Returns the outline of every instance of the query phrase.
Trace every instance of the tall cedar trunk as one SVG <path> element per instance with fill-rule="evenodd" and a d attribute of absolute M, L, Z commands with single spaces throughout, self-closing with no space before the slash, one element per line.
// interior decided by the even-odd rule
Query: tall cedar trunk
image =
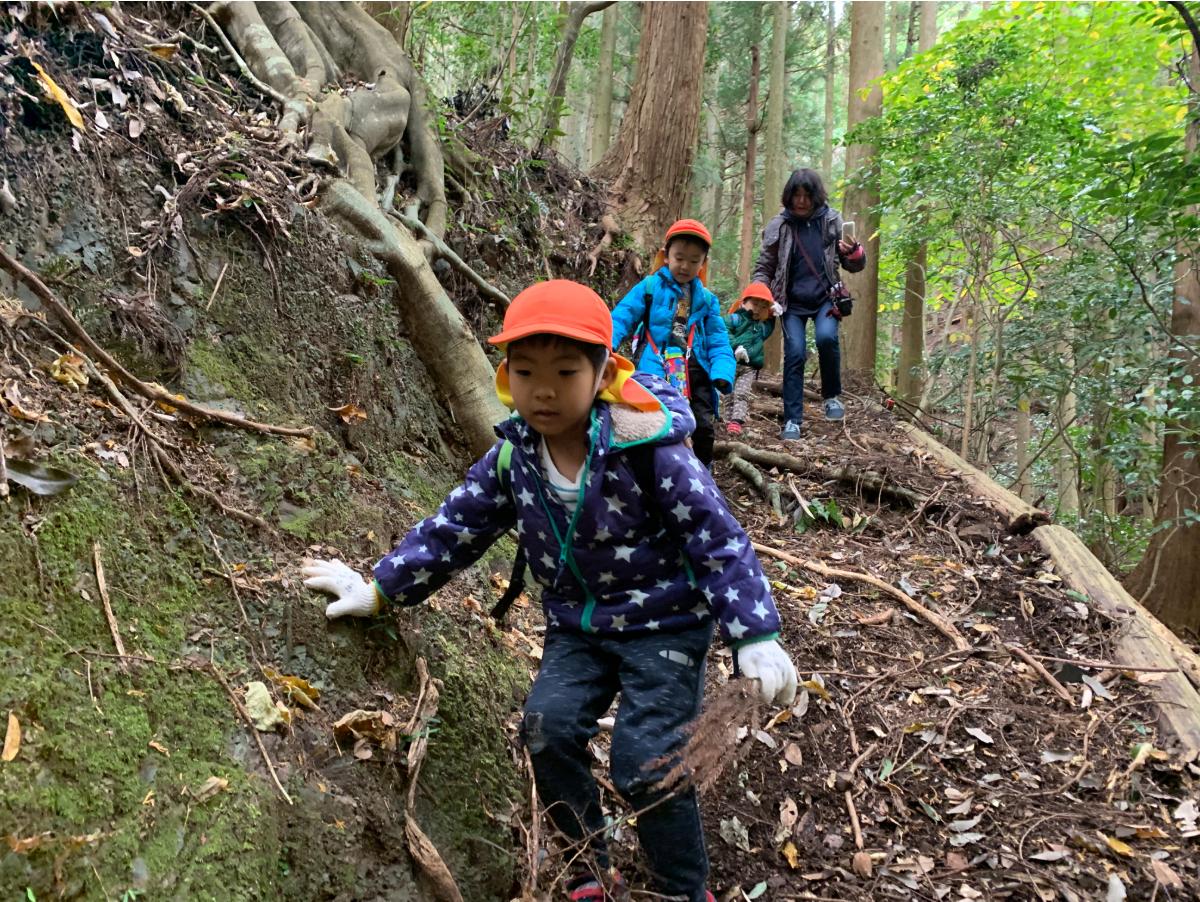
<path fill-rule="evenodd" d="M 598 65 L 592 106 L 591 133 L 588 162 L 589 168 L 597 163 L 608 149 L 612 136 L 612 113 L 614 86 L 614 60 L 617 32 L 618 9 L 614 4 L 603 11 Z"/>
<path fill-rule="evenodd" d="M 1077 457 L 1068 431 L 1074 423 L 1077 415 L 1077 401 L 1073 385 L 1074 380 L 1075 360 L 1074 350 L 1069 338 L 1059 342 L 1059 354 L 1069 381 L 1061 390 L 1056 403 L 1054 427 L 1058 435 L 1054 442 L 1055 453 L 1054 457 L 1058 495 L 1058 513 L 1077 516 L 1080 512 Z"/>
<path fill-rule="evenodd" d="M 725 165 L 724 155 L 719 143 L 720 133 L 717 111 L 712 107 L 705 109 L 704 122 L 705 120 L 703 143 L 705 151 L 712 163 L 712 178 L 704 188 L 700 219 L 715 233 L 720 229 L 721 197 Z M 724 63 L 722 59 L 711 73 L 707 96 L 715 97 Z"/>
<path fill-rule="evenodd" d="M 824 125 L 822 159 L 822 174 L 832 185 L 835 181 L 833 170 L 833 138 L 835 101 L 835 72 L 836 54 L 835 5 L 831 0 L 827 4 L 825 57 L 824 64 Z"/>
<path fill-rule="evenodd" d="M 846 274 L 846 282 L 856 299 L 854 314 L 843 322 L 843 366 L 873 382 L 876 359 L 879 257 L 879 214 L 874 209 L 879 203 L 877 162 L 873 145 L 853 144 L 847 149 L 846 176 L 863 182 L 863 187 L 851 186 L 847 188 L 843 212 L 845 219 L 856 222 L 859 239 L 865 243 L 868 259 L 866 267 L 860 274 Z M 882 110 L 882 94 L 878 81 L 883 73 L 883 27 L 885 4 L 859 1 L 851 4 L 850 80 L 847 128 L 852 129 L 860 123 L 880 114 Z"/>
<path fill-rule="evenodd" d="M 1031 469 L 1031 461 L 1030 444 L 1032 437 L 1031 408 L 1030 400 L 1027 395 L 1021 395 L 1017 402 L 1017 412 L 1015 425 L 1017 478 L 1012 490 L 1024 501 L 1031 504 L 1034 499 Z"/>
<path fill-rule="evenodd" d="M 789 24 L 789 3 L 775 1 L 772 5 L 772 32 L 770 52 L 768 90 L 764 147 L 763 201 L 764 222 L 778 211 L 782 188 L 790 171 L 789 163 L 784 159 L 783 126 L 787 88 L 786 71 L 787 35 Z"/>
<path fill-rule="evenodd" d="M 779 210 L 783 186 L 791 169 L 784 158 L 783 137 L 784 102 L 787 88 L 786 75 L 786 42 L 789 18 L 789 3 L 776 1 L 772 6 L 772 30 L 766 123 L 763 187 L 763 223 L 767 222 Z M 782 369 L 782 329 L 776 328 L 764 346 L 764 369 L 770 373 L 780 373 Z"/>
<path fill-rule="evenodd" d="M 737 271 L 739 291 L 748 283 L 754 239 L 755 187 L 755 168 L 757 152 L 758 130 L 758 84 L 760 72 L 759 46 L 756 42 L 751 48 L 750 90 L 746 115 L 747 136 L 746 159 L 743 180 L 743 195 L 739 261 Z"/>
<path fill-rule="evenodd" d="M 884 59 L 885 71 L 890 72 L 895 69 L 898 62 L 898 37 L 902 26 L 900 17 L 903 4 L 894 0 L 887 3 L 888 10 L 887 19 L 887 46 Z"/>
<path fill-rule="evenodd" d="M 505 64 L 506 70 L 502 95 L 506 107 L 511 107 L 513 100 L 513 92 L 517 83 L 517 42 L 523 21 L 521 4 L 515 0 L 511 1 L 511 31 Z"/>
<path fill-rule="evenodd" d="M 924 351 L 925 339 L 926 273 L 928 246 L 926 241 L 921 241 L 913 252 L 906 265 L 906 280 L 897 381 L 897 395 L 909 405 L 918 405 L 924 389 L 925 371 Z M 919 8 L 919 29 L 918 52 L 924 53 L 934 46 L 937 36 L 937 0 L 923 0 L 913 8 Z M 918 216 L 919 227 L 924 229 L 923 210 L 919 209 Z"/>
<path fill-rule="evenodd" d="M 969 346 L 968 367 L 964 391 L 960 454 L 964 460 L 971 461 L 971 443 L 976 389 L 979 333 L 978 320 L 978 305 L 973 297 L 967 313 L 969 321 Z"/>
<path fill-rule="evenodd" d="M 574 51 L 584 20 L 593 13 L 611 6 L 612 0 L 606 2 L 574 2 L 566 5 L 566 16 L 562 23 L 559 45 L 547 92 L 547 96 L 538 133 L 537 150 L 553 144 L 554 132 L 558 130 L 565 98 L 569 71 Z"/>
<path fill-rule="evenodd" d="M 1156 525 L 1161 529 L 1153 536 L 1143 559 L 1127 581 L 1128 590 L 1169 625 L 1195 633 L 1200 632 L 1200 524 L 1187 519 L 1187 512 L 1200 510 L 1200 453 L 1196 438 L 1200 433 L 1200 417 L 1193 416 L 1166 425 Z M 1175 270 L 1176 289 L 1171 322 L 1174 356 L 1186 365 L 1173 386 L 1177 392 L 1185 388 L 1182 379 L 1189 376 L 1193 384 L 1200 380 L 1200 358 L 1190 351 L 1200 345 L 1200 245 L 1193 243 L 1178 248 L 1179 255 Z M 1190 100 L 1190 119 L 1187 131 L 1187 151 L 1194 156 L 1200 143 L 1200 92 L 1194 87 Z M 1191 60 L 1191 85 L 1200 85 L 1200 46 L 1193 46 Z M 1200 215 L 1200 208 L 1192 208 L 1192 215 Z"/>
<path fill-rule="evenodd" d="M 596 168 L 593 175 L 611 181 L 609 194 L 625 231 L 644 247 L 653 246 L 684 209 L 699 126 L 708 13 L 706 2 L 683 2 L 675 3 L 646 3 L 643 7 L 636 80 L 617 138 Z"/>

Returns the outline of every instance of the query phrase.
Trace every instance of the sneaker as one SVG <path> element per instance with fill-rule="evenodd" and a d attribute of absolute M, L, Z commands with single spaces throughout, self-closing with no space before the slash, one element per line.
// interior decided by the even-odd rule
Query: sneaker
<path fill-rule="evenodd" d="M 801 436 L 801 423 L 794 421 L 787 421 L 780 434 L 780 438 L 785 441 L 792 441 L 799 440 Z"/>
<path fill-rule="evenodd" d="M 606 888 L 596 876 L 590 872 L 584 872 L 568 884 L 568 899 L 572 902 L 626 902 L 629 898 L 629 890 L 620 872 L 614 868 L 610 872 L 610 886 Z"/>
<path fill-rule="evenodd" d="M 736 421 L 732 421 L 727 424 L 726 429 L 730 435 L 740 435 L 743 431 L 743 427 L 741 423 Z"/>
<path fill-rule="evenodd" d="M 838 398 L 829 398 L 824 401 L 824 413 L 827 420 L 836 421 L 842 420 L 845 415 L 844 407 Z"/>

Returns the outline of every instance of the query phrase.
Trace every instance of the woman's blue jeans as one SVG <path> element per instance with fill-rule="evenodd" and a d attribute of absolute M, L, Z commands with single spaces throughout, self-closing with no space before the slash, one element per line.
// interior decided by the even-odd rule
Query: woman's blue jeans
<path fill-rule="evenodd" d="M 803 418 L 804 374 L 807 357 L 807 322 L 812 319 L 814 325 L 814 339 L 818 353 L 821 378 L 821 395 L 826 399 L 837 397 L 841 394 L 840 365 L 839 320 L 829 314 L 833 303 L 827 300 L 816 314 L 786 311 L 782 317 L 784 345 L 783 391 L 785 421 L 801 423 Z"/>

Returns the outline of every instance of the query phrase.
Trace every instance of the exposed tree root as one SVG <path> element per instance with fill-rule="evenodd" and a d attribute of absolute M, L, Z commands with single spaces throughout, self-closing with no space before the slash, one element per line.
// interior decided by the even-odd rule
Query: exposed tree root
<path fill-rule="evenodd" d="M 778 484 L 764 476 L 764 474 L 736 453 L 730 453 L 727 458 L 730 465 L 738 474 L 755 486 L 769 504 L 778 522 L 782 523 L 785 519 Z"/>
<path fill-rule="evenodd" d="M 437 279 L 414 238 L 408 232 L 395 228 L 381 210 L 348 183 L 340 180 L 330 185 L 324 196 L 323 207 L 346 223 L 364 242 L 369 251 L 383 263 L 397 283 L 396 298 L 411 342 L 433 377 L 457 424 L 462 428 L 474 452 L 481 455 L 496 441 L 492 426 L 506 415 L 493 390 L 493 372 L 475 337 Z"/>
<path fill-rule="evenodd" d="M 972 647 L 953 624 L 937 613 L 927 608 L 900 590 L 872 575 L 858 572 L 832 568 L 811 560 L 804 560 L 782 551 L 759 543 L 754 543 L 755 550 L 795 566 L 828 578 L 849 580 L 867 584 L 898 600 L 912 612 L 935 628 L 955 645 L 956 650 L 969 651 Z"/>
<path fill-rule="evenodd" d="M 201 418 L 222 423 L 251 431 L 292 436 L 309 436 L 313 427 L 293 428 L 255 422 L 231 413 L 207 408 L 176 397 L 161 389 L 143 382 L 135 377 L 101 347 L 75 318 L 68 308 L 57 298 L 37 275 L 0 248 L 0 265 L 16 278 L 29 286 L 42 304 L 56 316 L 74 339 L 89 350 L 93 356 L 118 377 L 121 382 L 146 399 L 163 403 Z"/>
<path fill-rule="evenodd" d="M 392 212 L 388 214 L 398 220 L 411 230 L 420 234 L 433 243 L 437 256 L 445 259 L 471 281 L 502 315 L 510 303 L 508 296 L 486 281 L 455 252 L 439 238 L 432 233 L 420 220 L 400 213 Z"/>

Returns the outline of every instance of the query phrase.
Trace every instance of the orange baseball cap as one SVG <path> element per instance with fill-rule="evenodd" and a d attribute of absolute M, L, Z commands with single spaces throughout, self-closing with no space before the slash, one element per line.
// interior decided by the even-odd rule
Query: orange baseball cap
<path fill-rule="evenodd" d="M 654 272 L 660 270 L 666 261 L 665 248 L 672 238 L 686 236 L 698 238 L 711 248 L 712 240 L 709 230 L 698 220 L 690 219 L 679 219 L 669 227 L 664 238 L 663 248 L 657 251 L 651 268 Z M 698 276 L 702 284 L 707 284 L 708 272 L 708 262 L 706 259 L 701 266 Z"/>
<path fill-rule="evenodd" d="M 631 378 L 635 370 L 634 364 L 626 358 L 612 352 L 612 319 L 608 307 L 596 292 L 581 284 L 568 280 L 551 280 L 534 284 L 521 292 L 513 299 L 506 311 L 503 330 L 487 340 L 491 344 L 504 347 L 512 342 L 535 335 L 550 334 L 605 347 L 618 368 L 617 375 L 609 387 L 600 393 L 599 397 L 610 402 L 627 404 L 641 410 L 660 410 L 661 404 L 653 394 Z M 514 405 L 509 384 L 507 364 L 504 360 L 496 372 L 496 390 L 501 402 L 511 409 Z"/>
<path fill-rule="evenodd" d="M 764 301 L 769 305 L 775 302 L 769 287 L 766 284 L 758 282 L 751 282 L 743 291 L 739 299 L 733 303 L 728 312 L 732 313 L 740 309 L 743 302 L 749 299 L 755 299 Z"/>

